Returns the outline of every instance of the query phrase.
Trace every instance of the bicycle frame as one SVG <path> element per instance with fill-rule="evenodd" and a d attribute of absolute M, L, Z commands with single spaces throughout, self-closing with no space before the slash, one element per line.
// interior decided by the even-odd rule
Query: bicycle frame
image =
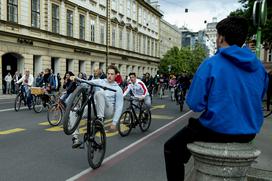
<path fill-rule="evenodd" d="M 139 106 L 132 102 L 136 99 L 129 99 L 130 103 L 129 108 L 128 106 L 127 110 L 132 112 L 133 116 L 136 120 L 135 122 L 133 118 L 133 123 L 132 123 L 134 126 L 138 124 L 140 119 L 141 118 L 139 118 L 143 111 L 142 109 L 143 103 L 143 101 L 139 101 Z M 137 114 L 135 110 L 135 109 L 139 109 L 140 113 L 139 111 L 139 116 L 137 116 Z"/>

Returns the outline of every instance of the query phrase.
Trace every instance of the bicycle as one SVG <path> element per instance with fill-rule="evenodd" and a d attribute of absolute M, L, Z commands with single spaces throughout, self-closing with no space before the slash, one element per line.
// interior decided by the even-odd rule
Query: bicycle
<path fill-rule="evenodd" d="M 74 91 L 68 101 L 65 112 L 63 118 L 63 126 L 65 134 L 70 135 L 76 130 L 79 125 L 81 118 L 82 118 L 85 106 L 88 105 L 87 124 L 87 132 L 84 134 L 82 146 L 79 148 L 84 149 L 85 147 L 85 142 L 87 146 L 88 161 L 91 168 L 96 169 L 101 165 L 105 155 L 106 149 L 106 135 L 103 123 L 99 119 L 97 116 L 97 113 L 94 101 L 94 87 L 98 87 L 103 89 L 112 91 L 116 92 L 116 90 L 108 88 L 103 86 L 97 85 L 82 79 L 75 78 L 76 81 L 80 82 L 80 84 Z M 70 121 L 70 115 L 75 115 L 76 119 L 74 122 Z M 92 109 L 94 110 L 95 119 L 91 119 Z M 95 159 L 96 153 L 97 153 L 99 158 Z M 88 88 L 83 84 L 86 84 L 90 87 Z"/>
<path fill-rule="evenodd" d="M 176 100 L 179 105 L 180 112 L 184 111 L 183 110 L 184 101 L 184 97 L 183 93 L 182 84 L 178 84 L 175 89 L 175 94 Z"/>
<path fill-rule="evenodd" d="M 151 111 L 143 108 L 144 102 L 144 100 L 140 100 L 137 98 L 133 96 L 128 97 L 130 98 L 123 98 L 128 101 L 129 101 L 129 106 L 122 114 L 117 124 L 118 131 L 121 136 L 123 137 L 129 135 L 130 131 L 131 133 L 132 128 L 135 128 L 138 124 L 142 132 L 144 132 L 148 130 L 151 124 Z M 139 114 L 137 115 L 136 111 L 134 110 L 138 109 L 139 110 Z M 138 104 L 134 103 L 137 102 L 138 102 Z"/>
<path fill-rule="evenodd" d="M 35 96 L 33 107 L 33 110 L 37 113 L 39 113 L 44 109 L 48 110 L 50 106 L 51 106 L 56 102 L 55 99 L 56 101 L 56 96 L 53 94 L 45 93 L 47 92 L 43 91 L 37 94 L 34 94 Z M 43 88 L 40 88 L 40 90 L 43 90 Z"/>
<path fill-rule="evenodd" d="M 31 110 L 31 103 L 29 104 L 27 104 L 27 98 L 26 92 L 22 90 L 23 88 L 22 86 L 24 85 L 20 85 L 18 89 L 18 94 L 16 95 L 14 107 L 15 111 L 18 112 L 20 110 L 22 103 L 26 106 L 27 105 L 29 110 L 30 108 Z"/>
<path fill-rule="evenodd" d="M 47 119 L 50 125 L 53 126 L 58 126 L 60 124 L 63 117 L 63 115 L 65 111 L 65 107 L 61 101 L 59 96 L 56 97 L 58 97 L 56 103 L 52 105 L 48 108 L 47 115 Z"/>

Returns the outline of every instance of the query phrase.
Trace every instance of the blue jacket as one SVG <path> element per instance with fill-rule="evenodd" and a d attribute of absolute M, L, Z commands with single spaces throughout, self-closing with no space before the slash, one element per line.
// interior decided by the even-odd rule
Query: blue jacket
<path fill-rule="evenodd" d="M 193 111 L 198 112 L 203 112 L 200 117 L 199 120 L 202 125 L 216 132 L 227 134 L 255 134 L 259 132 L 263 122 L 262 103 L 262 99 L 266 91 L 268 82 L 268 76 L 260 60 L 256 58 L 256 55 L 246 48 L 241 48 L 235 45 L 219 49 L 217 53 L 212 57 L 205 60 L 198 69 L 194 77 L 190 88 L 188 94 L 186 102 Z"/>

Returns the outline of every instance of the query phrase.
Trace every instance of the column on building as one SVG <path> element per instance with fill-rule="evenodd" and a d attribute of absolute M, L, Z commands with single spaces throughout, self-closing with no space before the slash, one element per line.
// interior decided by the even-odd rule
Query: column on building
<path fill-rule="evenodd" d="M 34 74 L 32 71 L 33 69 L 33 55 L 29 54 L 22 54 L 23 58 L 24 70 L 28 69 L 28 71 L 29 69 L 31 73 Z"/>
<path fill-rule="evenodd" d="M 85 61 L 85 72 L 87 76 L 87 79 L 92 73 L 92 68 L 91 63 L 93 63 L 89 60 Z"/>
<path fill-rule="evenodd" d="M 79 60 L 74 59 L 73 62 L 73 71 L 75 75 L 78 75 L 79 71 Z"/>
<path fill-rule="evenodd" d="M 49 56 L 41 56 L 42 66 L 42 68 L 43 72 L 46 68 L 50 68 L 51 66 L 51 57 Z"/>
<path fill-rule="evenodd" d="M 36 76 L 41 72 L 43 71 L 42 66 L 42 57 L 39 55 L 34 55 L 33 60 L 33 64 L 34 70 L 33 75 Z"/>
<path fill-rule="evenodd" d="M 66 72 L 66 59 L 64 58 L 59 58 L 59 71 L 61 78 L 63 78 Z"/>

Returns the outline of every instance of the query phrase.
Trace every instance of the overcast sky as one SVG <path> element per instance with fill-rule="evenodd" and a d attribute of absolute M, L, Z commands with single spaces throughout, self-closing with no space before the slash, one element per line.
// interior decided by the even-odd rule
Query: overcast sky
<path fill-rule="evenodd" d="M 203 21 L 212 22 L 212 17 L 217 17 L 217 22 L 228 16 L 230 12 L 242 7 L 238 0 L 159 0 L 160 8 L 164 13 L 163 18 L 170 23 L 179 26 L 177 27 L 181 27 L 184 25 L 193 31 L 197 31 L 205 28 L 206 26 Z M 185 8 L 188 8 L 188 13 L 185 13 Z"/>

